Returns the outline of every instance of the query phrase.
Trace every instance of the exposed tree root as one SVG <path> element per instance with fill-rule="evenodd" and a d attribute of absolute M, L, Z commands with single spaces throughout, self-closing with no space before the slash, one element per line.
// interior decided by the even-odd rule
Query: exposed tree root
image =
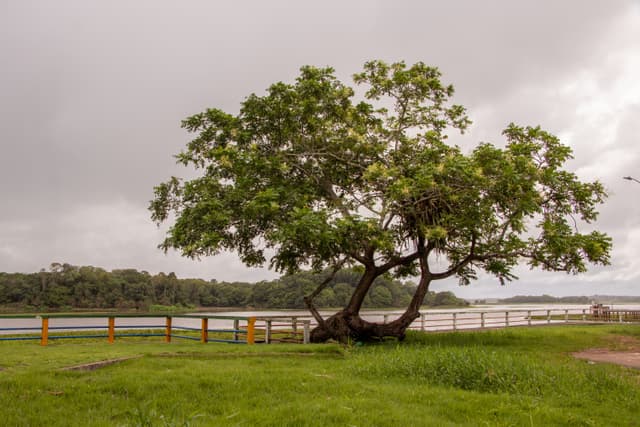
<path fill-rule="evenodd" d="M 419 315 L 417 312 L 407 311 L 397 319 L 389 323 L 383 324 L 369 322 L 363 319 L 357 314 L 351 314 L 345 311 L 341 311 L 325 320 L 324 325 L 319 325 L 311 332 L 310 341 L 316 343 L 326 342 L 331 339 L 344 343 L 355 341 L 374 341 L 389 337 L 390 338 L 404 339 L 408 327 Z"/>

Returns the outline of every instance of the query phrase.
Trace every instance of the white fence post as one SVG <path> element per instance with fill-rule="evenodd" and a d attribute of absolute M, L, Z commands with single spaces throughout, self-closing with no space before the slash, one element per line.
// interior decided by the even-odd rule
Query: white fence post
<path fill-rule="evenodd" d="M 296 336 L 297 332 L 297 317 L 292 317 L 292 333 L 294 337 Z"/>
<path fill-rule="evenodd" d="M 547 310 L 547 323 L 550 324 L 551 322 L 551 310 Z"/>
<path fill-rule="evenodd" d="M 452 313 L 453 329 L 453 331 L 456 331 L 457 329 L 457 313 L 453 312 L 455 313 Z"/>
<path fill-rule="evenodd" d="M 569 319 L 568 309 L 565 309 L 565 323 L 568 323 Z"/>
<path fill-rule="evenodd" d="M 481 328 L 484 328 L 485 326 L 485 312 L 481 312 L 480 315 L 481 324 Z"/>
<path fill-rule="evenodd" d="M 425 313 L 421 313 L 420 319 L 421 325 L 421 331 L 425 331 Z"/>
<path fill-rule="evenodd" d="M 304 329 L 303 330 L 303 343 L 305 344 L 309 344 L 310 340 L 310 320 L 303 320 Z"/>
<path fill-rule="evenodd" d="M 271 321 L 270 319 L 265 321 L 266 324 L 265 329 L 265 342 L 266 344 L 270 344 L 271 342 L 271 337 L 272 323 L 272 319 Z"/>
<path fill-rule="evenodd" d="M 527 311 L 528 325 L 531 326 L 532 322 L 532 315 L 531 310 L 529 310 Z"/>
<path fill-rule="evenodd" d="M 507 311 L 505 311 L 505 327 L 509 327 L 509 312 Z"/>

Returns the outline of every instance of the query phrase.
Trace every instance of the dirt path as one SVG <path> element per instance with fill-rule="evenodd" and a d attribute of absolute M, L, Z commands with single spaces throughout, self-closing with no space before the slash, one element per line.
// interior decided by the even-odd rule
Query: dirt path
<path fill-rule="evenodd" d="M 573 357 L 594 362 L 607 363 L 612 363 L 633 368 L 640 369 L 640 340 L 627 336 L 613 336 L 611 339 L 611 348 L 600 348 L 588 349 L 580 352 L 572 353 Z"/>

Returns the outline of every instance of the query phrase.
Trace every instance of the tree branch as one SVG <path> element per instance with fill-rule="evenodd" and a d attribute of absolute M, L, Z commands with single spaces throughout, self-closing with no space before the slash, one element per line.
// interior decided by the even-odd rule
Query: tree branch
<path fill-rule="evenodd" d="M 390 260 L 386 263 L 380 266 L 376 267 L 376 273 L 382 274 L 397 266 L 402 265 L 406 265 L 416 260 L 420 257 L 420 251 L 417 251 L 411 254 L 401 257 L 395 257 Z"/>
<path fill-rule="evenodd" d="M 351 213 L 347 207 L 344 204 L 341 198 L 337 195 L 333 189 L 333 184 L 327 179 L 323 177 L 320 182 L 321 185 L 331 200 L 345 217 L 349 218 L 351 217 Z"/>
<path fill-rule="evenodd" d="M 336 274 L 348 260 L 348 256 L 342 259 L 342 260 L 335 264 L 331 273 L 309 296 L 305 296 L 303 299 L 309 310 L 318 323 L 320 325 L 324 327 L 324 320 L 315 307 L 313 303 L 313 299 L 333 280 Z"/>
<path fill-rule="evenodd" d="M 366 264 L 366 258 L 357 253 L 353 252 L 348 254 L 349 256 L 350 257 L 354 259 L 360 263 L 364 265 Z"/>
<path fill-rule="evenodd" d="M 393 213 L 391 213 L 387 219 L 383 224 L 381 228 L 384 230 L 387 230 L 396 215 Z M 381 216 L 381 221 L 383 220 L 384 216 Z"/>
<path fill-rule="evenodd" d="M 477 259 L 474 253 L 476 244 L 476 234 L 472 234 L 471 245 L 468 255 L 464 259 L 448 270 L 444 272 L 440 273 L 432 273 L 432 280 L 438 280 L 450 277 L 458 272 L 472 261 Z"/>

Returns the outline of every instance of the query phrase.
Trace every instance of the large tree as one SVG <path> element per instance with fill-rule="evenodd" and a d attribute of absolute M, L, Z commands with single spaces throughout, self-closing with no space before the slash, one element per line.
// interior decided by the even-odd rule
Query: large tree
<path fill-rule="evenodd" d="M 562 167 L 571 156 L 571 149 L 540 127 L 522 127 L 511 123 L 503 132 L 506 142 L 502 148 L 485 142 L 466 155 L 459 147 L 447 144 L 447 131 L 463 132 L 471 124 L 463 107 L 450 102 L 454 87 L 442 83 L 439 69 L 421 64 L 367 62 L 362 72 L 353 76 L 354 82 L 364 88 L 359 102 L 353 89 L 339 81 L 331 68 L 303 67 L 294 84 L 276 83 L 262 96 L 252 94 L 245 99 L 237 116 L 214 108 L 185 119 L 181 125 L 196 136 L 177 157 L 179 162 L 196 169 L 197 178 L 185 180 L 174 177 L 156 187 L 150 209 L 155 222 L 174 221 L 160 247 L 167 250 L 173 247 L 189 257 L 212 256 L 223 250 L 235 251 L 246 265 L 255 266 L 267 262 L 278 271 L 293 272 L 305 266 L 336 273 L 343 266 L 360 264 L 363 272 L 346 308 L 325 320 L 316 310 L 313 301 L 328 280 L 304 300 L 319 324 L 312 334 L 312 341 L 378 338 L 388 336 L 403 338 L 406 328 L 416 319 L 431 282 L 455 276 L 466 285 L 482 270 L 495 276 L 502 282 L 514 279 L 513 269 L 520 261 L 548 271 L 585 272 L 585 263 L 608 264 L 612 240 L 601 232 L 580 233 L 578 229 L 597 219 L 596 207 L 607 195 L 599 182 L 583 182 Z M 386 273 L 420 277 L 415 293 L 404 314 L 384 325 L 365 321 L 358 314 L 375 278 Z"/>

